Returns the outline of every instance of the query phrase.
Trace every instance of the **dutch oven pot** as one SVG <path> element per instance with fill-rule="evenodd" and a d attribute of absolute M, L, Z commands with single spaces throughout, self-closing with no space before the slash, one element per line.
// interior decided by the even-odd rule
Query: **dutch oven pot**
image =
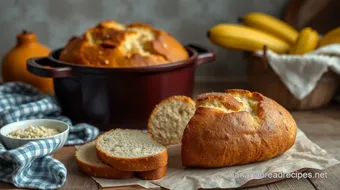
<path fill-rule="evenodd" d="M 153 66 L 132 68 L 99 68 L 67 63 L 58 60 L 61 49 L 55 50 L 48 57 L 28 59 L 27 64 L 27 70 L 38 76 L 53 78 L 55 95 L 58 102 L 62 110 L 62 114 L 70 118 L 74 124 L 84 122 L 94 125 L 103 130 L 118 128 L 146 129 L 149 115 L 156 104 L 162 100 L 173 95 L 183 95 L 192 97 L 194 81 L 195 68 L 202 63 L 214 60 L 215 54 L 197 45 L 187 45 L 186 48 L 190 55 L 189 59 L 179 62 Z"/>

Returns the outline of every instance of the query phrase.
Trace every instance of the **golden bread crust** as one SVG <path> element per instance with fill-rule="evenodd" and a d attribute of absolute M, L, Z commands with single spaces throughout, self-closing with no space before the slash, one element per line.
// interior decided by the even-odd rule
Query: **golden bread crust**
<path fill-rule="evenodd" d="M 163 55 L 161 56 L 165 57 L 168 62 L 176 62 L 184 60 L 189 58 L 188 52 L 185 49 L 175 38 L 168 33 L 162 30 L 155 30 L 156 36 L 157 36 L 155 40 L 151 42 L 152 46 L 152 50 L 158 54 Z"/>
<path fill-rule="evenodd" d="M 227 107 L 232 110 L 237 111 L 239 110 L 242 105 L 242 103 L 238 101 L 231 95 L 225 93 L 213 92 L 211 93 L 205 93 L 201 94 L 196 97 L 197 107 L 198 107 L 205 102 L 208 101 L 208 102 L 216 100 L 220 101 L 223 106 Z"/>
<path fill-rule="evenodd" d="M 139 177 L 144 180 L 155 180 L 163 178 L 166 174 L 167 170 L 167 166 L 168 165 L 164 166 L 155 170 L 141 172 L 137 172 L 138 177 Z"/>
<path fill-rule="evenodd" d="M 82 36 L 78 37 L 75 42 L 74 39 L 70 40 L 62 51 L 59 58 L 62 61 L 69 63 L 73 63 L 88 66 L 110 68 L 122 68 L 135 67 L 150 66 L 185 60 L 189 58 L 189 54 L 185 49 L 173 36 L 162 30 L 156 29 L 149 25 L 142 23 L 132 23 L 126 26 L 111 20 L 100 22 L 94 27 L 87 30 Z"/>
<path fill-rule="evenodd" d="M 82 37 L 72 37 L 66 46 L 62 52 L 61 50 L 60 57 L 59 55 L 60 60 L 67 60 L 67 62 L 77 64 L 81 64 L 80 52 L 82 48 L 83 44 L 84 41 Z"/>
<path fill-rule="evenodd" d="M 119 170 L 108 165 L 95 165 L 89 164 L 84 161 L 80 158 L 78 156 L 76 150 L 75 159 L 77 166 L 78 164 L 78 169 L 82 172 L 90 176 L 103 178 L 114 179 L 126 179 L 131 178 L 134 176 L 134 172 L 129 171 L 125 171 Z"/>
<path fill-rule="evenodd" d="M 123 30 L 125 29 L 124 25 L 121 24 L 113 20 L 106 20 L 104 21 L 103 21 L 97 24 L 99 25 L 95 26 L 98 28 L 112 28 L 118 30 Z"/>
<path fill-rule="evenodd" d="M 211 168 L 244 164 L 260 161 L 267 160 L 282 154 L 293 146 L 296 137 L 297 129 L 296 123 L 292 116 L 287 110 L 277 103 L 259 93 L 242 90 L 227 90 L 225 94 L 225 99 L 221 98 L 223 93 L 217 96 L 219 99 L 234 101 L 230 96 L 236 97 L 241 96 L 246 98 L 246 100 L 251 100 L 257 102 L 254 106 L 254 111 L 251 113 L 242 109 L 244 102 L 238 105 L 233 103 L 226 105 L 235 110 L 229 113 L 222 110 L 209 107 L 198 107 L 194 115 L 191 119 L 184 131 L 182 142 L 182 148 L 181 152 L 183 166 Z M 212 93 L 210 98 L 207 93 L 204 99 L 217 97 Z M 198 100 L 202 101 L 202 95 Z"/>
<path fill-rule="evenodd" d="M 161 152 L 157 154 L 151 156 L 135 158 L 121 158 L 113 156 L 108 154 L 103 150 L 102 151 L 101 147 L 96 144 L 96 150 L 98 158 L 105 163 L 111 166 L 120 170 L 127 171 L 148 171 L 155 170 L 162 167 L 167 165 L 168 159 L 168 151 L 166 147 L 165 147 L 164 151 Z M 107 133 L 111 131 L 108 131 L 103 134 Z M 128 129 L 123 129 L 126 130 L 130 130 Z"/>

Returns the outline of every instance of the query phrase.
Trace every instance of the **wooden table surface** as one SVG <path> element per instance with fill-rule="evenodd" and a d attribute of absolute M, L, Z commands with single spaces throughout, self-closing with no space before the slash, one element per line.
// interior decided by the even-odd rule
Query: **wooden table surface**
<path fill-rule="evenodd" d="M 323 108 L 310 111 L 293 111 L 292 113 L 297 122 L 298 126 L 302 129 L 311 140 L 340 160 L 340 105 L 338 104 L 333 105 Z M 289 179 L 266 185 L 250 188 L 247 190 L 286 189 L 304 189 L 308 190 L 315 189 L 323 189 L 328 190 L 340 188 L 340 164 L 323 171 L 313 170 L 307 170 L 307 172 L 327 172 L 327 178 L 301 179 L 300 180 L 294 179 Z M 73 158 L 74 152 L 74 147 L 65 147 L 54 156 L 66 165 L 68 172 L 67 180 L 62 189 L 71 189 L 75 190 L 78 189 L 91 190 L 100 188 L 91 178 L 84 175 L 78 171 Z M 136 187 L 106 188 L 104 190 L 140 189 L 144 189 L 137 186 Z M 16 189 L 12 185 L 4 183 L 0 183 L 0 189 Z"/>
<path fill-rule="evenodd" d="M 292 113 L 300 129 L 304 131 L 307 137 L 340 160 L 340 104 L 335 103 L 323 108 L 307 111 L 293 111 Z M 327 178 L 299 179 L 288 179 L 278 182 L 246 189 L 251 190 L 284 189 L 293 189 L 310 190 L 314 189 L 335 190 L 340 189 L 340 164 L 323 171 L 314 170 L 310 169 L 305 172 L 327 172 Z M 53 155 L 64 164 L 68 171 L 67 181 L 61 189 L 84 190 L 101 189 L 95 181 L 79 172 L 76 167 L 73 155 L 75 150 L 74 147 L 65 147 L 60 151 Z M 205 86 L 200 86 L 200 89 L 195 89 L 195 94 L 210 91 L 223 91 L 225 86 L 217 86 L 207 85 Z M 104 188 L 106 190 L 144 189 L 138 186 L 133 187 L 110 188 Z M 0 182 L 0 189 L 16 189 L 13 185 Z M 237 84 L 235 85 L 238 87 L 241 85 Z"/>

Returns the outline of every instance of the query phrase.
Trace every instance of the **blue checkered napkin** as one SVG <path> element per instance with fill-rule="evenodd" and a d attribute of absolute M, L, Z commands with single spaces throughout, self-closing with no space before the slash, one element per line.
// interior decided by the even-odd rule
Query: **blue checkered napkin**
<path fill-rule="evenodd" d="M 0 86 L 0 127 L 13 122 L 30 119 L 46 118 L 62 120 L 70 125 L 70 133 L 66 145 L 70 145 L 81 144 L 93 140 L 98 135 L 99 131 L 96 127 L 83 123 L 72 126 L 72 122 L 66 117 L 60 116 L 61 110 L 54 97 L 41 93 L 30 85 L 18 82 L 12 82 Z"/>
<path fill-rule="evenodd" d="M 60 162 L 48 155 L 59 145 L 60 141 L 59 139 L 49 139 L 47 140 L 33 141 L 22 146 L 16 149 L 10 150 L 6 150 L 4 146 L 0 146 L 0 181 L 11 183 L 17 187 L 25 188 L 44 189 L 56 189 L 64 185 L 67 176 L 67 172 L 65 166 Z"/>
<path fill-rule="evenodd" d="M 44 140 L 40 141 L 35 141 L 13 150 L 6 150 L 0 141 L 0 181 L 11 183 L 18 187 L 32 188 L 37 189 L 55 189 L 60 187 L 65 183 L 67 171 L 63 164 L 49 155 L 57 146 L 60 143 L 59 140 Z M 70 125 L 69 135 L 66 144 L 69 145 L 81 144 L 95 139 L 99 132 L 97 128 L 84 123 L 78 124 L 73 126 L 71 121 L 66 117 L 60 115 L 61 110 L 54 98 L 51 96 L 41 93 L 30 85 L 18 82 L 4 84 L 0 86 L 0 127 L 13 122 L 30 119 L 46 118 L 64 121 Z"/>

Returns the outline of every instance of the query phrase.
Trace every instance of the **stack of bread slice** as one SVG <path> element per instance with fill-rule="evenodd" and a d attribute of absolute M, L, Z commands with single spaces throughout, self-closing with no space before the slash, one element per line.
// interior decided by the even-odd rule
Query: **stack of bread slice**
<path fill-rule="evenodd" d="M 168 156 L 167 145 L 179 144 L 182 138 L 183 132 L 188 122 L 195 112 L 195 103 L 191 98 L 184 96 L 172 96 L 156 105 L 150 116 L 148 124 L 148 132 L 144 132 L 140 130 L 118 129 L 111 130 L 101 135 L 94 141 L 85 144 L 76 151 L 75 157 L 79 170 L 88 175 L 95 177 L 114 179 L 126 179 L 136 176 L 146 180 L 155 180 L 166 176 Z"/>
<path fill-rule="evenodd" d="M 167 169 L 168 155 L 167 148 L 163 145 L 153 140 L 149 134 L 140 130 L 118 129 L 113 129 L 98 137 L 95 141 L 85 144 L 76 151 L 75 157 L 79 170 L 90 176 L 103 178 L 116 179 L 127 179 L 136 176 L 146 180 L 154 180 L 159 179 L 165 176 Z"/>

